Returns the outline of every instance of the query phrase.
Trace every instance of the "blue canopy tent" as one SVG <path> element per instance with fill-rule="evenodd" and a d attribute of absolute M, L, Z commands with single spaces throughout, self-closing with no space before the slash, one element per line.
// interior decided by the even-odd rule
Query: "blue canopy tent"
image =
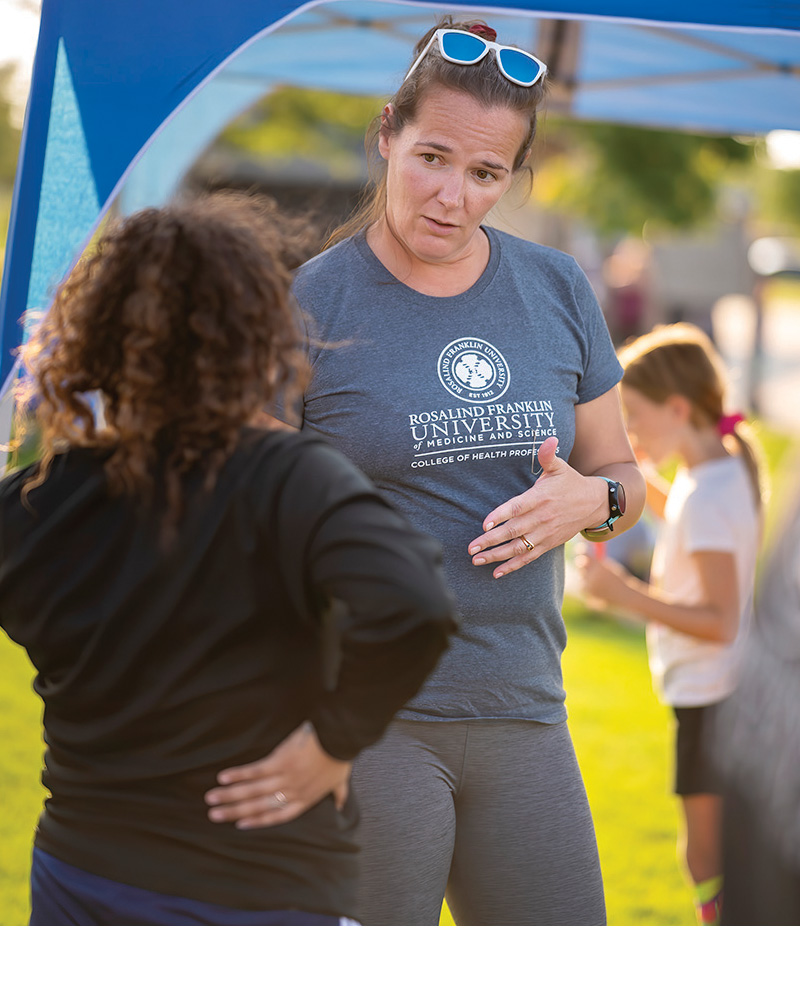
<path fill-rule="evenodd" d="M 197 156 L 230 120 L 276 85 L 290 83 L 342 92 L 382 95 L 392 93 L 402 78 L 412 44 L 443 10 L 466 11 L 491 21 L 504 39 L 534 50 L 551 66 L 551 108 L 581 118 L 730 134 L 758 134 L 774 128 L 800 129 L 800 4 L 703 0 L 655 0 L 647 5 L 626 0 L 548 0 L 546 11 L 535 8 L 535 0 L 436 5 L 382 0 L 240 0 L 222 7 L 216 0 L 138 0 L 134 3 L 110 3 L 106 0 L 45 0 L 14 195 L 0 305 L 0 396 L 5 396 L 13 374 L 13 350 L 23 337 L 19 319 L 26 310 L 46 307 L 50 290 L 66 273 L 121 190 L 124 211 L 167 200 Z"/>

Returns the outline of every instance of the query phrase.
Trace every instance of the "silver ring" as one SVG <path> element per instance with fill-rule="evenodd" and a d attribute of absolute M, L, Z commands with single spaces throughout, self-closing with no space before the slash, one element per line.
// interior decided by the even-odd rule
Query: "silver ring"
<path fill-rule="evenodd" d="M 274 797 L 280 807 L 282 807 L 286 805 L 288 801 L 286 795 L 281 791 L 277 791 L 279 792 L 274 793 Z"/>
<path fill-rule="evenodd" d="M 535 548 L 534 544 L 529 541 L 523 533 L 519 537 L 523 542 L 529 552 L 532 552 Z"/>

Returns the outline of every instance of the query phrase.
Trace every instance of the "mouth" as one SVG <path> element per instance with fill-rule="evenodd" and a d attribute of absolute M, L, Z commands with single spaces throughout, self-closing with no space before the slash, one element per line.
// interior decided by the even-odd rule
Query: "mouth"
<path fill-rule="evenodd" d="M 429 217 L 424 216 L 423 219 L 434 232 L 443 234 L 452 232 L 459 228 L 457 225 L 445 222 Z"/>

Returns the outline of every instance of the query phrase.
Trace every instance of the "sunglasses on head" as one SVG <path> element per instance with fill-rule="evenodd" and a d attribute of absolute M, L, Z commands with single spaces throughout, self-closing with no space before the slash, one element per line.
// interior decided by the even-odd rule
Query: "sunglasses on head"
<path fill-rule="evenodd" d="M 530 87 L 537 83 L 547 72 L 547 66 L 533 55 L 515 47 L 497 44 L 471 32 L 455 29 L 438 29 L 432 36 L 407 73 L 404 82 L 413 74 L 435 41 L 443 58 L 449 62 L 460 65 L 473 65 L 483 59 L 490 50 L 494 51 L 498 67 L 503 76 L 516 85 Z"/>

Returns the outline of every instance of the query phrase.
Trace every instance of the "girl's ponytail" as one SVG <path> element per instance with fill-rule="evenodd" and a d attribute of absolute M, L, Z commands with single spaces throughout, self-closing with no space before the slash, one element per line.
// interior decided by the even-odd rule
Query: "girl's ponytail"
<path fill-rule="evenodd" d="M 766 475 L 761 447 L 750 425 L 743 418 L 735 423 L 730 429 L 723 427 L 722 437 L 730 436 L 735 439 L 736 446 L 744 462 L 750 480 L 758 511 L 762 509 L 767 493 L 767 486 Z"/>

